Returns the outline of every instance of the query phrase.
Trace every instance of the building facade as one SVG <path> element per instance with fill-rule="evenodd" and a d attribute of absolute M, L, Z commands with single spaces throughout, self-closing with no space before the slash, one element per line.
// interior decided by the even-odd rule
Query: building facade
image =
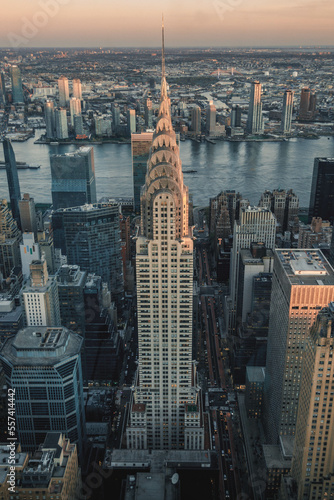
<path fill-rule="evenodd" d="M 251 89 L 251 93 L 248 113 L 247 124 L 246 129 L 247 133 L 255 135 L 258 134 L 263 134 L 264 128 L 262 111 L 261 94 L 261 83 L 257 81 L 252 82 Z"/>
<path fill-rule="evenodd" d="M 54 102 L 50 100 L 47 100 L 44 105 L 44 115 L 46 126 L 46 137 L 50 139 L 52 139 L 56 137 L 56 132 L 55 113 Z"/>
<path fill-rule="evenodd" d="M 19 207 L 19 202 L 21 198 L 20 188 L 18 176 L 15 156 L 10 140 L 6 139 L 3 139 L 3 146 L 8 186 L 12 214 L 19 228 L 21 228 L 20 212 Z"/>
<path fill-rule="evenodd" d="M 69 101 L 69 85 L 68 78 L 64 76 L 61 76 L 58 80 L 59 101 L 59 106 L 61 107 L 65 107 L 68 105 Z"/>
<path fill-rule="evenodd" d="M 291 132 L 291 128 L 293 109 L 294 92 L 290 90 L 286 90 L 284 94 L 283 101 L 283 105 L 281 123 L 281 132 L 284 134 L 288 134 Z"/>
<path fill-rule="evenodd" d="M 82 87 L 80 79 L 73 79 L 72 82 L 73 91 L 72 94 L 73 96 L 81 101 L 82 99 Z"/>
<path fill-rule="evenodd" d="M 81 116 L 81 103 L 80 99 L 76 98 L 77 97 L 72 97 L 70 100 L 70 112 L 71 122 L 71 126 L 74 127 L 74 117 L 77 116 Z"/>
<path fill-rule="evenodd" d="M 194 106 L 191 111 L 191 129 L 194 134 L 199 135 L 201 134 L 201 108 L 198 106 Z"/>
<path fill-rule="evenodd" d="M 55 278 L 48 274 L 46 261 L 43 255 L 41 260 L 33 260 L 30 264 L 30 280 L 26 282 L 22 290 L 24 304 L 26 317 L 26 322 L 28 326 L 60 326 L 60 317 L 58 293 L 58 287 Z"/>
<path fill-rule="evenodd" d="M 333 349 L 334 345 L 334 302 L 320 311 L 311 329 L 305 344 L 303 356 L 303 365 L 301 377 L 299 402 L 296 426 L 296 434 L 291 474 L 298 484 L 298 500 L 306 500 L 316 498 L 330 498 L 334 496 L 334 457 L 333 442 L 334 438 L 333 419 L 333 410 L 334 380 Z"/>
<path fill-rule="evenodd" d="M 289 224 L 293 222 L 295 217 L 297 217 L 299 213 L 299 199 L 292 189 L 289 190 L 277 189 L 272 191 L 266 190 L 261 196 L 259 206 L 270 209 L 274 214 L 277 220 L 277 231 L 283 233 L 289 229 Z"/>
<path fill-rule="evenodd" d="M 334 299 L 334 271 L 320 250 L 315 249 L 295 250 L 285 249 L 275 251 L 272 291 L 272 299 L 270 312 L 265 385 L 265 402 L 264 425 L 268 441 L 276 445 L 280 435 L 295 436 L 295 431 L 302 369 L 303 353 L 310 330 L 317 317 L 319 310 Z"/>
<path fill-rule="evenodd" d="M 68 264 L 80 266 L 81 270 L 96 274 L 101 277 L 103 281 L 107 283 L 115 299 L 120 301 L 124 286 L 123 279 L 120 232 L 119 207 L 117 203 L 98 203 L 59 210 L 53 213 L 52 222 L 55 248 L 61 248 L 63 255 L 67 256 Z"/>
<path fill-rule="evenodd" d="M 65 265 L 60 266 L 56 276 L 58 286 L 59 308 L 60 312 L 61 324 L 75 333 L 77 333 L 83 337 L 85 332 L 85 319 L 84 296 L 84 289 L 87 278 L 87 272 L 81 271 L 79 266 L 75 265 Z"/>
<path fill-rule="evenodd" d="M 80 148 L 73 153 L 67 153 L 64 155 L 51 155 L 50 160 L 51 166 L 52 188 L 52 201 L 54 209 L 75 207 L 86 204 L 96 203 L 97 198 L 96 193 L 96 185 L 93 147 L 89 147 L 85 146 Z"/>
<path fill-rule="evenodd" d="M 238 295 L 238 291 L 240 259 L 240 253 L 241 249 L 249 249 L 252 243 L 263 243 L 264 247 L 270 250 L 274 249 L 275 245 L 276 223 L 276 219 L 273 213 L 268 208 L 251 207 L 241 209 L 239 222 L 235 220 L 233 238 L 233 245 L 231 253 L 230 282 L 229 324 L 230 333 L 235 333 L 236 323 L 236 310 Z"/>
<path fill-rule="evenodd" d="M 34 199 L 29 196 L 29 193 L 24 193 L 22 198 L 19 202 L 19 207 L 21 226 L 22 232 L 30 232 L 34 233 L 35 237 L 37 237 L 37 222 L 35 206 Z"/>
<path fill-rule="evenodd" d="M 80 456 L 82 457 L 85 435 L 85 419 L 83 397 L 83 387 L 80 352 L 82 343 L 81 337 L 64 328 L 54 328 L 40 327 L 37 332 L 36 327 L 29 327 L 19 331 L 15 337 L 10 337 L 4 344 L 0 353 L 0 358 L 4 368 L 7 384 L 15 390 L 16 404 L 16 422 L 18 439 L 24 451 L 35 451 L 45 439 L 48 432 L 53 431 L 64 433 L 72 442 L 77 444 Z"/>
<path fill-rule="evenodd" d="M 334 158 L 315 158 L 314 165 L 311 189 L 309 211 L 309 221 L 310 223 L 313 217 L 320 217 L 324 220 L 329 220 L 332 224 L 334 221 Z"/>
<path fill-rule="evenodd" d="M 55 122 L 56 138 L 59 139 L 68 139 L 69 135 L 68 132 L 67 113 L 65 108 L 59 108 L 55 109 Z"/>
<path fill-rule="evenodd" d="M 4 279 L 10 276 L 13 268 L 21 265 L 20 256 L 20 251 L 19 247 L 21 240 L 21 233 L 18 228 L 17 224 L 12 215 L 11 211 L 8 207 L 7 200 L 2 200 L 0 203 L 0 271 Z"/>
<path fill-rule="evenodd" d="M 210 136 L 211 135 L 215 135 L 216 131 L 216 108 L 212 101 L 210 101 L 206 109 L 206 134 Z"/>
<path fill-rule="evenodd" d="M 21 73 L 20 69 L 16 66 L 14 65 L 10 67 L 10 72 L 12 88 L 13 102 L 14 103 L 22 103 L 24 102 L 24 98 L 22 82 Z"/>

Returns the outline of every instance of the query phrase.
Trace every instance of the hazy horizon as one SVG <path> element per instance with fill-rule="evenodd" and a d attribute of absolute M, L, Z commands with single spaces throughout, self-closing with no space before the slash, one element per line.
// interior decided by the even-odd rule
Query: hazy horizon
<path fill-rule="evenodd" d="M 15 0 L 15 8 L 3 7 L 0 22 L 0 48 L 26 47 L 31 48 L 92 48 L 96 47 L 113 48 L 155 48 L 159 46 L 160 36 L 161 13 L 164 9 L 166 33 L 166 47 L 177 48 L 208 48 L 212 47 L 243 48 L 260 48 L 334 46 L 333 26 L 334 14 L 334 2 L 330 0 L 279 0 L 273 5 L 265 0 L 213 0 L 205 5 L 197 0 L 185 0 L 181 3 L 173 0 L 165 4 L 151 0 L 140 3 L 130 0 L 124 5 L 113 5 L 107 0 L 97 0 L 93 3 L 86 0 Z"/>

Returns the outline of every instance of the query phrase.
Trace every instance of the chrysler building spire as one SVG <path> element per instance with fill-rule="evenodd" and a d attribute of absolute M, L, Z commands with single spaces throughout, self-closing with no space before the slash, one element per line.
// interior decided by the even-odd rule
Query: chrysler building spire
<path fill-rule="evenodd" d="M 165 56 L 164 35 L 164 19 L 162 14 L 162 68 L 161 89 L 161 102 L 168 99 L 167 92 L 167 85 L 165 71 Z"/>
<path fill-rule="evenodd" d="M 167 84 L 165 74 L 164 31 L 164 25 L 162 21 L 162 67 L 161 96 L 158 119 L 147 166 L 147 171 L 145 185 L 142 190 L 141 199 L 141 225 L 142 235 L 155 239 L 158 237 L 154 230 L 154 222 L 153 201 L 159 192 L 169 193 L 172 197 L 175 207 L 175 216 L 172 229 L 174 238 L 179 239 L 191 235 L 189 231 L 188 220 L 189 215 L 188 210 L 189 201 L 188 188 L 183 184 L 182 164 L 180 159 L 179 148 L 177 144 L 176 135 L 172 125 L 170 106 L 170 100 L 167 93 Z"/>

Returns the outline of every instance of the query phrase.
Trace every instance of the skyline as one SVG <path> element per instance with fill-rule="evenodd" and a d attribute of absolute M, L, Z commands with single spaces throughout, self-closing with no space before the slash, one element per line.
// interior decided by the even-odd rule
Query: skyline
<path fill-rule="evenodd" d="M 93 7 L 87 0 L 33 0 L 28 3 L 23 0 L 16 0 L 16 11 L 7 9 L 0 21 L 0 48 L 79 47 L 157 47 L 160 37 L 158 25 L 164 10 L 165 24 L 168 28 L 168 47 L 273 47 L 328 46 L 334 45 L 332 30 L 332 21 L 334 17 L 334 5 L 328 0 L 317 1 L 313 0 L 280 0 L 278 5 L 269 5 L 263 0 L 213 0 L 204 8 L 197 2 L 186 0 L 180 5 L 173 0 L 166 5 L 157 5 L 151 0 L 140 5 L 132 0 L 128 2 L 126 9 L 121 6 L 113 7 L 104 0 L 96 0 Z"/>

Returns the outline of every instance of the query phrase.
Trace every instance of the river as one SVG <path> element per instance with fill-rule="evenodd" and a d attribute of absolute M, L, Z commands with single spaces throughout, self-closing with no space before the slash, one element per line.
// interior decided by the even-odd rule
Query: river
<path fill-rule="evenodd" d="M 314 158 L 318 156 L 323 157 L 334 157 L 334 138 L 322 137 L 318 140 L 294 139 L 283 142 L 230 142 L 218 141 L 214 144 L 190 141 L 180 142 L 180 152 L 184 170 L 196 170 L 196 173 L 184 173 L 184 180 L 193 196 L 195 206 L 208 205 L 209 198 L 226 189 L 234 189 L 250 200 L 250 204 L 258 204 L 262 192 L 267 189 L 283 188 L 288 189 L 292 188 L 299 197 L 301 206 L 308 206 L 310 193 Z M 131 152 L 130 144 L 108 144 L 94 145 L 95 167 L 98 199 L 104 196 L 117 197 L 128 197 L 133 195 Z M 33 164 L 40 164 L 41 168 L 37 170 L 19 170 L 19 176 L 21 193 L 27 192 L 34 198 L 36 203 L 51 203 L 51 193 L 50 154 L 61 154 L 75 150 L 78 146 L 72 145 L 55 146 L 34 144 L 35 138 L 22 143 L 12 142 L 17 160 Z M 8 190 L 5 170 L 0 170 L 0 197 L 8 199 Z M 4 159 L 1 147 L 0 152 L 0 160 Z M 38 129 L 36 138 L 43 132 Z"/>

